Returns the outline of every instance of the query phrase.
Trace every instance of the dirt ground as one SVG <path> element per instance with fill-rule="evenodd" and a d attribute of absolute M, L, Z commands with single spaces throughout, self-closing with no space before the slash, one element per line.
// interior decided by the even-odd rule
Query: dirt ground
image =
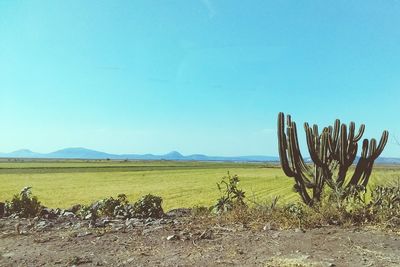
<path fill-rule="evenodd" d="M 128 227 L 123 223 L 114 222 L 103 228 L 92 228 L 80 222 L 65 222 L 57 228 L 57 223 L 24 221 L 16 219 L 0 219 L 0 266 L 152 266 L 329 266 L 400 266 L 400 235 L 394 232 L 377 230 L 370 228 L 355 228 L 325 227 L 308 230 L 295 229 L 287 230 L 275 230 L 267 225 L 264 229 L 256 230 L 237 225 L 223 226 L 217 224 L 207 225 L 189 221 L 156 221 L 152 223 L 135 223 Z"/>

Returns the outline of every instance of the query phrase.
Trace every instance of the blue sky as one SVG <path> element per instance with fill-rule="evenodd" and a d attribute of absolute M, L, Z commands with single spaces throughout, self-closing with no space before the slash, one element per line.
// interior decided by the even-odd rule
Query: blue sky
<path fill-rule="evenodd" d="M 212 0 L 150 1 L 34 1 L 0 0 L 0 151 L 7 152 L 25 147 L 40 152 L 49 152 L 60 148 L 81 146 L 113 153 L 165 153 L 176 149 L 184 154 L 199 153 L 214 155 L 248 155 L 252 154 L 277 155 L 276 133 L 276 116 L 279 111 L 289 112 L 300 125 L 305 121 L 322 125 L 331 124 L 335 118 L 367 124 L 365 137 L 380 137 L 382 129 L 388 129 L 392 136 L 400 136 L 399 102 L 400 94 L 400 1 L 222 1 Z M 400 156 L 400 148 L 390 139 L 384 156 Z"/>

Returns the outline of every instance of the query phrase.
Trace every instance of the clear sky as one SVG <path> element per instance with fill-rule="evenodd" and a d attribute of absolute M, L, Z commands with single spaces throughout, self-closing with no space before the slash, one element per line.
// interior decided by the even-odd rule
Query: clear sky
<path fill-rule="evenodd" d="M 201 153 L 212 155 L 277 155 L 276 118 L 279 111 L 289 112 L 300 125 L 305 121 L 322 125 L 331 124 L 335 118 L 366 124 L 366 137 L 380 137 L 382 129 L 388 129 L 392 136 L 400 136 L 400 2 L 392 0 L 382 1 L 242 1 L 224 0 L 138 1 L 64 1 L 46 0 L 34 1 L 0 0 L 0 151 L 5 152 L 25 148 L 40 152 L 48 152 L 66 147 L 84 147 L 114 153 L 166 153 L 175 149 L 184 154 Z M 400 157 L 400 148 L 391 137 L 384 155 Z"/>

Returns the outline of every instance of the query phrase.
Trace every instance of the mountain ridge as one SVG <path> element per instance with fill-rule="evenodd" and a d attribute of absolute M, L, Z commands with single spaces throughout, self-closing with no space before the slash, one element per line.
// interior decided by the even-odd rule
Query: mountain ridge
<path fill-rule="evenodd" d="M 172 151 L 166 154 L 161 155 L 149 154 L 112 154 L 95 150 L 79 147 L 70 147 L 47 153 L 38 153 L 27 149 L 23 149 L 7 153 L 0 153 L 0 158 L 42 158 L 47 159 L 47 158 L 70 159 L 118 159 L 125 160 L 123 159 L 134 160 L 182 160 L 205 161 L 274 161 L 278 161 L 279 157 L 269 156 L 263 156 L 257 155 L 251 156 L 210 156 L 201 154 L 183 155 L 177 151 Z"/>
<path fill-rule="evenodd" d="M 39 158 L 48 159 L 93 159 L 132 160 L 165 160 L 198 161 L 226 161 L 249 162 L 278 162 L 280 157 L 274 156 L 257 155 L 239 156 L 211 156 L 200 154 L 183 155 L 177 151 L 172 151 L 166 154 L 161 155 L 151 154 L 113 154 L 90 149 L 82 147 L 70 147 L 47 153 L 40 153 L 34 152 L 28 149 L 22 149 L 7 153 L 0 153 L 0 158 L 34 158 L 41 159 Z M 387 164 L 400 164 L 400 158 L 390 157 L 381 157 L 376 160 L 376 163 Z"/>

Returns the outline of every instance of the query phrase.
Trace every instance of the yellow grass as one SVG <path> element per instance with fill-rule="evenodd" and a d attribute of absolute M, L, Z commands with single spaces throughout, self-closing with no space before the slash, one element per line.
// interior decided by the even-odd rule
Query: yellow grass
<path fill-rule="evenodd" d="M 255 198 L 259 201 L 270 199 L 274 196 L 281 196 L 281 202 L 298 200 L 298 196 L 292 190 L 293 183 L 291 178 L 286 177 L 280 168 L 267 168 L 261 164 L 190 163 L 158 162 L 136 162 L 132 163 L 98 162 L 67 162 L 47 163 L 33 162 L 23 163 L 0 163 L 0 202 L 9 199 L 22 188 L 26 186 L 32 186 L 34 194 L 38 196 L 42 203 L 47 206 L 65 208 L 78 203 L 86 204 L 105 197 L 114 196 L 120 193 L 125 193 L 131 201 L 135 201 L 141 196 L 149 193 L 161 196 L 164 200 L 163 206 L 166 210 L 181 207 L 192 207 L 196 205 L 212 205 L 220 195 L 217 189 L 216 184 L 229 170 L 231 174 L 238 174 L 240 178 L 240 186 L 245 190 L 247 198 L 251 199 Z M 400 175 L 400 169 L 393 167 L 379 167 L 374 170 L 371 184 L 381 183 L 395 178 Z M 98 167 L 113 165 L 115 168 L 103 169 Z"/>

